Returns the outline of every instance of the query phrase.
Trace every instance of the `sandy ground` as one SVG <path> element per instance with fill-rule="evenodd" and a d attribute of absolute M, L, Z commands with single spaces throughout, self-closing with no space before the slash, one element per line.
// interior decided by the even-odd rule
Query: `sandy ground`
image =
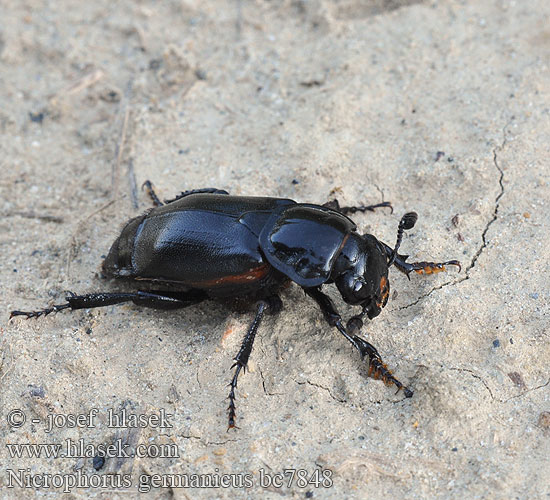
<path fill-rule="evenodd" d="M 26 0 L 0 3 L 1 299 L 0 481 L 3 498 L 61 493 L 47 482 L 80 480 L 90 488 L 72 488 L 65 498 L 126 498 L 135 496 L 140 481 L 190 480 L 192 474 L 252 482 L 251 488 L 154 488 L 142 497 L 171 498 L 336 498 L 547 498 L 550 492 L 550 344 L 548 324 L 550 240 L 548 233 L 550 114 L 550 8 L 547 1 L 430 1 L 399 0 L 283 1 L 54 2 Z M 37 320 L 8 319 L 11 309 L 35 309 L 63 301 L 64 291 L 86 292 L 118 289 L 100 278 L 100 264 L 124 221 L 151 205 L 139 187 L 148 178 L 166 199 L 185 189 L 213 186 L 238 194 L 283 196 L 306 202 L 324 202 L 336 195 L 345 204 L 391 200 L 396 212 L 355 215 L 359 228 L 392 243 L 399 218 L 407 209 L 419 212 L 419 223 L 405 238 L 402 249 L 416 260 L 461 259 L 464 270 L 408 279 L 394 270 L 391 274 L 392 297 L 382 314 L 363 330 L 398 377 L 416 392 L 410 400 L 370 378 L 354 350 L 324 322 L 318 308 L 295 286 L 284 291 L 282 315 L 265 321 L 238 390 L 238 430 L 226 432 L 226 407 L 231 363 L 252 315 L 232 312 L 213 302 L 169 314 L 128 305 L 53 315 Z M 111 458 L 96 472 L 92 458 L 12 457 L 5 444 L 67 443 L 91 444 L 177 445 L 174 458 Z M 109 428 L 108 413 L 125 410 L 128 414 L 165 415 L 170 427 L 159 428 L 154 416 L 146 428 Z M 287 469 L 301 470 L 289 484 L 277 487 L 277 476 Z M 92 487 L 125 477 L 130 488 Z M 25 480 L 40 489 L 18 487 L 13 475 Z M 72 421 L 66 416 L 90 415 L 96 419 Z M 346 318 L 354 310 L 337 301 Z M 315 483 L 315 470 L 329 471 Z"/>

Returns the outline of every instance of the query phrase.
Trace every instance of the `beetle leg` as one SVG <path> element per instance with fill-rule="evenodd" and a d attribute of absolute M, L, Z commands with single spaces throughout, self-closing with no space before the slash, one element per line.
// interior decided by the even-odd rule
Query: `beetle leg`
<path fill-rule="evenodd" d="M 355 348 L 359 349 L 359 347 L 348 333 L 342 323 L 342 319 L 335 307 L 331 299 L 321 291 L 319 287 L 311 287 L 309 288 L 303 288 L 306 294 L 313 298 L 319 306 L 326 320 L 330 326 L 336 327 L 339 331 Z"/>
<path fill-rule="evenodd" d="M 391 372 L 383 362 L 376 348 L 362 338 L 356 335 L 350 335 L 342 323 L 342 319 L 330 298 L 321 291 L 319 287 L 314 287 L 310 288 L 304 288 L 305 293 L 314 299 L 320 307 L 328 323 L 332 326 L 336 327 L 343 336 L 357 349 L 363 359 L 367 354 L 369 358 L 369 365 L 368 376 L 378 379 L 382 379 L 388 385 L 393 383 L 399 390 L 403 389 L 406 398 L 412 397 L 413 391 L 404 386 L 401 382 L 394 377 Z M 361 314 L 352 318 L 348 324 L 352 332 L 358 330 L 362 324 Z"/>
<path fill-rule="evenodd" d="M 353 214 L 357 212 L 363 212 L 370 211 L 374 212 L 376 208 L 390 208 L 393 214 L 393 208 L 390 202 L 383 202 L 373 205 L 363 206 L 359 206 L 341 207 L 337 199 L 334 199 L 323 204 L 322 206 L 332 209 L 345 215 L 349 214 Z"/>
<path fill-rule="evenodd" d="M 392 375 L 392 373 L 383 362 L 378 352 L 374 346 L 355 334 L 353 338 L 358 345 L 361 356 L 363 359 L 367 354 L 369 357 L 369 365 L 368 376 L 369 376 L 375 379 L 382 379 L 385 384 L 388 385 L 394 384 L 399 390 L 403 389 L 405 397 L 409 398 L 413 396 L 413 391 L 406 387 Z"/>
<path fill-rule="evenodd" d="M 45 316 L 53 312 L 58 312 L 62 310 L 70 308 L 72 310 L 101 307 L 127 302 L 132 302 L 137 305 L 160 309 L 173 309 L 186 307 L 201 302 L 207 298 L 206 294 L 201 291 L 178 292 L 166 291 L 159 291 L 151 292 L 140 291 L 132 293 L 94 293 L 82 295 L 75 295 L 73 292 L 66 296 L 67 303 L 53 306 L 41 310 L 28 312 L 20 311 L 12 311 L 10 315 L 10 319 L 15 316 L 25 316 L 29 318 Z"/>
<path fill-rule="evenodd" d="M 446 271 L 446 266 L 453 265 L 458 267 L 458 271 L 461 272 L 461 263 L 457 260 L 451 260 L 439 263 L 422 261 L 420 262 L 407 263 L 406 261 L 409 256 L 397 254 L 393 263 L 397 268 L 400 271 L 406 275 L 410 279 L 410 273 L 414 271 L 419 274 L 434 274 L 439 272 Z M 391 258 L 393 254 L 393 249 L 383 242 L 388 258 Z"/>
<path fill-rule="evenodd" d="M 255 317 L 248 330 L 245 336 L 240 349 L 234 359 L 235 363 L 230 368 L 236 368 L 230 385 L 228 413 L 228 430 L 235 427 L 235 418 L 236 414 L 235 409 L 235 391 L 239 374 L 241 370 L 245 371 L 248 360 L 251 353 L 256 334 L 263 317 L 265 310 L 271 306 L 267 301 L 262 300 L 258 302 L 258 306 Z M 274 307 L 280 304 L 280 300 L 277 296 L 273 303 Z"/>
<path fill-rule="evenodd" d="M 157 207 L 159 206 L 163 206 L 164 204 L 158 197 L 156 194 L 152 184 L 151 181 L 147 180 L 142 184 L 142 189 L 145 188 L 148 194 L 152 200 L 154 205 Z"/>
<path fill-rule="evenodd" d="M 441 272 L 446 270 L 446 266 L 450 265 L 457 266 L 460 273 L 461 267 L 461 263 L 457 260 L 450 260 L 442 263 L 426 262 L 403 263 L 402 267 L 395 266 L 409 277 L 410 272 L 414 271 L 418 274 L 433 274 Z"/>
<path fill-rule="evenodd" d="M 201 188 L 199 189 L 189 190 L 181 193 L 174 198 L 173 199 L 165 200 L 165 203 L 168 204 L 190 195 L 203 193 L 204 194 L 219 194 L 226 195 L 230 194 L 226 191 L 215 188 Z"/>

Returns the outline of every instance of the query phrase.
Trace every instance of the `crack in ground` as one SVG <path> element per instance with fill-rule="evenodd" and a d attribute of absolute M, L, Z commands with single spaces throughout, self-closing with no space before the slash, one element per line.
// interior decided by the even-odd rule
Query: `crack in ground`
<path fill-rule="evenodd" d="M 202 437 L 198 436 L 190 435 L 186 435 L 182 434 L 179 436 L 185 439 L 195 439 L 201 441 L 202 441 Z"/>
<path fill-rule="evenodd" d="M 206 441 L 206 443 L 205 443 L 207 446 L 212 445 L 219 446 L 224 445 L 231 442 L 233 443 L 239 441 L 236 439 L 227 439 L 229 440 L 219 441 L 221 442 L 211 441 Z"/>
<path fill-rule="evenodd" d="M 473 370 L 465 368 L 457 368 L 451 367 L 450 370 L 469 373 L 471 376 L 481 381 L 489 393 L 492 401 L 496 401 L 495 400 L 494 396 L 489 386 L 482 377 L 474 372 Z"/>
<path fill-rule="evenodd" d="M 307 384 L 311 386 L 325 390 L 333 400 L 339 403 L 346 403 L 346 400 L 338 398 L 332 394 L 331 390 L 329 388 L 316 383 L 312 382 L 308 379 L 307 378 L 305 382 L 300 382 L 296 380 L 292 380 L 297 384 L 299 385 L 303 385 Z"/>
<path fill-rule="evenodd" d="M 272 393 L 268 391 L 266 387 L 265 380 L 263 373 L 259 366 L 258 367 L 258 371 L 260 375 L 262 382 L 263 390 L 265 395 L 270 396 L 279 396 L 286 395 L 283 393 Z"/>
<path fill-rule="evenodd" d="M 191 439 L 198 440 L 202 445 L 207 446 L 213 445 L 218 446 L 224 445 L 230 442 L 237 442 L 237 439 L 229 439 L 222 441 L 217 442 L 215 441 L 211 441 L 205 440 L 200 436 L 190 435 L 180 434 L 179 437 L 181 437 L 185 439 Z"/>
<path fill-rule="evenodd" d="M 396 310 L 400 311 L 417 305 L 420 301 L 424 299 L 430 295 L 435 291 L 442 289 L 446 286 L 460 283 L 469 277 L 465 277 L 460 280 L 446 282 L 438 286 L 433 288 L 428 292 L 424 294 L 419 297 L 414 301 L 404 306 L 398 307 Z"/>
<path fill-rule="evenodd" d="M 519 398 L 524 396 L 530 392 L 543 388 L 549 385 L 550 383 L 550 377 L 547 382 L 538 386 L 534 387 L 530 389 L 527 389 L 523 392 L 517 395 L 516 395 L 504 400 L 498 400 L 502 403 L 506 403 L 511 400 Z"/>
<path fill-rule="evenodd" d="M 494 148 L 493 153 L 493 162 L 499 173 L 499 181 L 500 191 L 495 200 L 495 206 L 492 219 L 488 222 L 482 234 L 482 244 L 472 259 L 470 264 L 466 270 L 466 277 L 461 280 L 462 281 L 469 279 L 468 273 L 475 265 L 481 254 L 487 245 L 486 235 L 491 225 L 497 220 L 500 203 L 500 200 L 504 194 L 504 184 L 503 186 L 504 173 L 501 167 L 499 166 L 497 156 L 497 150 L 502 150 L 506 142 L 505 136 L 502 145 L 498 148 Z"/>
<path fill-rule="evenodd" d="M 462 372 L 467 372 L 475 378 L 481 381 L 489 393 L 491 397 L 492 401 L 496 401 L 500 403 L 506 403 L 514 399 L 523 397 L 527 394 L 550 385 L 550 377 L 546 383 L 525 390 L 519 394 L 510 397 L 506 399 L 495 398 L 489 386 L 481 376 L 476 373 L 472 369 L 451 367 L 450 370 Z"/>
<path fill-rule="evenodd" d="M 385 200 L 385 195 L 383 190 L 375 183 L 373 183 L 373 184 L 378 192 L 380 193 L 382 201 L 383 203 Z M 393 212 L 393 207 L 392 209 L 392 214 Z"/>
<path fill-rule="evenodd" d="M 465 271 L 465 276 L 457 280 L 446 282 L 438 286 L 433 288 L 428 292 L 409 304 L 396 309 L 401 310 L 407 309 L 416 305 L 435 291 L 439 290 L 449 285 L 456 285 L 470 279 L 469 271 L 475 266 L 477 261 L 487 246 L 488 245 L 487 236 L 490 227 L 497 219 L 500 206 L 500 201 L 505 192 L 504 185 L 504 173 L 498 162 L 498 152 L 503 150 L 507 142 L 506 133 L 507 127 L 512 123 L 513 117 L 504 126 L 502 130 L 503 138 L 501 145 L 497 146 L 493 149 L 493 163 L 498 172 L 499 177 L 498 181 L 499 185 L 499 192 L 495 198 L 493 216 L 487 223 L 482 233 L 481 237 L 482 243 L 474 255 Z"/>

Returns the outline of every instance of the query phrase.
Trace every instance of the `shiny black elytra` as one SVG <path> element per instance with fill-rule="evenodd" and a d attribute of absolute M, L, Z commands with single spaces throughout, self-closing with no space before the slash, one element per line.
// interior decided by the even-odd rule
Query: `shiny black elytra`
<path fill-rule="evenodd" d="M 322 205 L 297 203 L 289 199 L 230 196 L 226 191 L 210 188 L 182 192 L 177 198 L 162 203 L 155 193 L 150 182 L 146 181 L 145 186 L 156 207 L 129 221 L 113 244 L 103 264 L 104 273 L 109 277 L 143 281 L 165 285 L 166 290 L 142 290 L 131 293 L 93 293 L 84 295 L 68 294 L 67 303 L 32 312 L 12 311 L 11 316 L 40 317 L 69 308 L 73 310 L 106 306 L 130 301 L 138 305 L 160 309 L 182 308 L 210 299 L 242 296 L 258 303 L 256 315 L 246 334 L 235 360 L 228 407 L 229 428 L 235 427 L 235 392 L 239 372 L 246 367 L 257 331 L 266 310 L 276 314 L 283 307 L 278 292 L 290 281 L 296 282 L 319 305 L 328 323 L 337 329 L 359 352 L 362 358 L 369 357 L 369 375 L 404 390 L 405 397 L 411 397 L 413 392 L 398 381 L 387 368 L 375 347 L 358 335 L 366 315 L 370 320 L 378 315 L 387 302 L 390 288 L 388 277 L 389 266 L 394 265 L 408 276 L 413 271 L 423 275 L 445 270 L 445 265 L 461 265 L 455 260 L 440 263 L 426 262 L 406 263 L 408 256 L 397 254 L 404 231 L 412 228 L 417 220 L 416 212 L 406 213 L 400 221 L 396 245 L 392 248 L 371 235 L 357 233 L 355 223 L 344 214 L 392 206 L 387 202 L 370 206 L 340 207 L 336 200 Z M 343 325 L 341 317 L 330 298 L 320 290 L 323 284 L 335 284 L 343 299 L 348 304 L 361 306 L 361 312 Z"/>

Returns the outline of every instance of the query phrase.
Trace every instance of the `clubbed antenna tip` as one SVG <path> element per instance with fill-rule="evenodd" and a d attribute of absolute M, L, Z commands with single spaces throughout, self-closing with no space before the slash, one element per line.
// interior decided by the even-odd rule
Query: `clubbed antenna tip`
<path fill-rule="evenodd" d="M 400 228 L 402 227 L 403 230 L 408 230 L 413 228 L 417 221 L 418 217 L 417 213 L 415 212 L 410 212 L 405 214 L 402 218 L 400 222 Z"/>
<path fill-rule="evenodd" d="M 400 246 L 402 239 L 404 231 L 407 230 L 412 229 L 416 223 L 418 216 L 416 212 L 407 212 L 401 219 L 398 228 L 397 239 L 396 244 L 391 257 L 388 263 L 388 268 L 392 265 L 395 260 L 397 256 L 397 252 Z"/>

